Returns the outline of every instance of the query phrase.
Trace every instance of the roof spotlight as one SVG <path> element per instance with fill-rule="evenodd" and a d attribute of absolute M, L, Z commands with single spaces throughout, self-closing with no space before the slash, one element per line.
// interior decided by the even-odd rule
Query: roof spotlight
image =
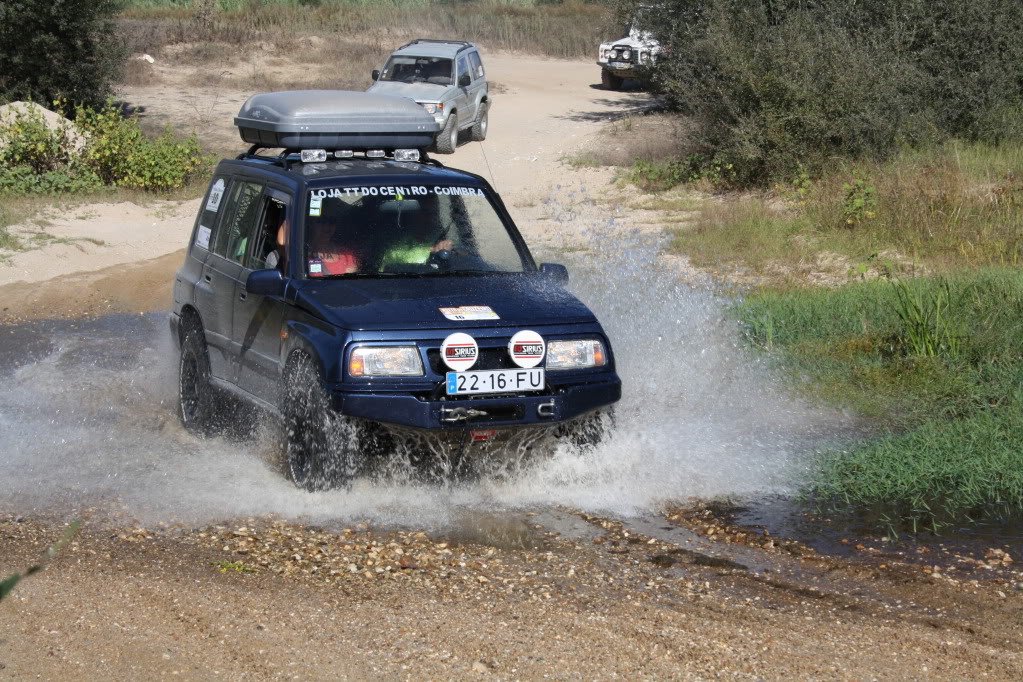
<path fill-rule="evenodd" d="M 320 149 L 309 149 L 301 151 L 301 161 L 305 163 L 322 162 L 326 161 L 327 155 L 326 150 Z"/>
<path fill-rule="evenodd" d="M 367 158 L 382 158 L 386 156 L 384 150 L 374 149 L 366 150 L 365 154 Z"/>
<path fill-rule="evenodd" d="M 394 159 L 397 161 L 403 161 L 416 162 L 420 160 L 420 153 L 418 149 L 396 149 L 394 152 Z"/>
<path fill-rule="evenodd" d="M 334 153 L 336 158 L 354 158 L 354 150 L 339 150 Z"/>

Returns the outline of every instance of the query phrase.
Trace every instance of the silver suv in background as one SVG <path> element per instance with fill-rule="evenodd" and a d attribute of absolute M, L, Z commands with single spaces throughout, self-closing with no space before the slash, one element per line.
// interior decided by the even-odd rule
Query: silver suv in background
<path fill-rule="evenodd" d="M 383 69 L 372 71 L 373 84 L 367 91 L 376 94 L 403 96 L 413 99 L 434 116 L 441 128 L 436 138 L 434 151 L 441 153 L 453 153 L 457 147 L 460 131 L 469 129 L 472 141 L 482 141 L 486 138 L 488 123 L 488 110 L 491 102 L 486 74 L 478 49 L 471 42 L 425 39 L 417 39 L 395 50 L 389 57 Z"/>
<path fill-rule="evenodd" d="M 635 79 L 646 80 L 661 50 L 660 44 L 645 27 L 650 25 L 654 8 L 650 7 L 641 7 L 635 14 L 625 30 L 626 36 L 620 39 L 603 43 L 599 46 L 597 65 L 601 67 L 601 81 L 604 88 L 611 90 L 620 90 L 625 79 Z"/>

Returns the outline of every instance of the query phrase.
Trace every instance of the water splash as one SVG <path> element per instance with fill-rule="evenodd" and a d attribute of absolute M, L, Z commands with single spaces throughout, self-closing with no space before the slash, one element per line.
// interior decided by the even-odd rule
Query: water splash
<path fill-rule="evenodd" d="M 664 502 L 696 496 L 757 495 L 790 491 L 808 445 L 837 425 L 834 414 L 813 410 L 785 396 L 775 379 L 740 344 L 737 328 L 726 312 L 727 300 L 708 290 L 684 285 L 658 264 L 655 245 L 639 239 L 624 243 L 611 224 L 597 229 L 590 252 L 563 255 L 573 270 L 572 288 L 596 312 L 613 340 L 619 371 L 625 383 L 614 436 L 591 453 L 560 450 L 555 456 L 512 476 L 495 476 L 460 483 L 419 481 L 400 461 L 380 468 L 383 474 L 358 481 L 351 490 L 306 494 L 285 481 L 272 463 L 276 445 L 271 426 L 265 425 L 251 439 L 198 441 L 183 430 L 176 419 L 176 357 L 163 315 L 116 316 L 83 323 L 50 322 L 0 329 L 0 372 L 7 388 L 0 396 L 0 511 L 69 514 L 96 507 L 106 516 L 122 515 L 148 523 L 159 521 L 194 523 L 263 514 L 319 521 L 370 520 L 377 523 L 442 528 L 469 510 L 518 509 L 564 504 L 588 510 L 630 515 L 647 513 Z"/>

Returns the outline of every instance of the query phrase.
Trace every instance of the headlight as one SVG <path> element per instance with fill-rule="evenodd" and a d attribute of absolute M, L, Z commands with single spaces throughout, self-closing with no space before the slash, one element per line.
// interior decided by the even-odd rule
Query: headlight
<path fill-rule="evenodd" d="M 584 339 L 582 340 L 556 340 L 548 342 L 546 368 L 549 370 L 574 369 L 604 366 L 607 361 L 606 354 L 602 342 L 596 339 Z"/>
<path fill-rule="evenodd" d="M 427 113 L 431 114 L 435 114 L 439 112 L 443 112 L 444 107 L 443 103 L 420 103 L 425 109 Z"/>
<path fill-rule="evenodd" d="M 356 348 L 351 352 L 348 369 L 351 376 L 420 376 L 424 374 L 422 362 L 418 350 L 415 346 L 386 346 L 380 347 L 362 346 Z"/>
<path fill-rule="evenodd" d="M 630 50 L 624 50 L 622 54 L 623 59 L 627 59 L 626 60 L 630 58 L 631 52 Z"/>
<path fill-rule="evenodd" d="M 617 50 L 611 50 L 610 55 L 611 58 L 613 59 L 617 59 L 618 55 L 618 54 Z"/>

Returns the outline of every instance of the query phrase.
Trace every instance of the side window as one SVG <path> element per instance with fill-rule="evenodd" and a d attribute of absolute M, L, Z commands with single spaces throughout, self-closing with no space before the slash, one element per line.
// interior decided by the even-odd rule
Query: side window
<path fill-rule="evenodd" d="M 247 250 L 248 242 L 258 216 L 261 202 L 259 200 L 262 193 L 262 185 L 249 181 L 235 181 L 231 187 L 227 200 L 227 205 L 221 209 L 224 213 L 218 232 L 214 249 L 215 254 L 239 263 L 243 261 Z"/>
<path fill-rule="evenodd" d="M 464 56 L 458 59 L 457 66 L 457 79 L 456 83 L 461 80 L 462 75 L 469 73 L 468 62 Z"/>
<path fill-rule="evenodd" d="M 473 75 L 474 79 L 484 78 L 485 74 L 479 53 L 477 52 L 471 52 L 469 57 L 472 67 Z"/>
<path fill-rule="evenodd" d="M 214 236 L 220 211 L 225 203 L 223 199 L 226 192 L 227 179 L 222 176 L 218 176 L 212 181 L 199 217 L 199 223 L 195 237 L 195 245 L 204 249 L 210 250 L 215 238 Z"/>
<path fill-rule="evenodd" d="M 287 220 L 287 203 L 279 193 L 268 190 L 263 197 L 261 215 L 252 245 L 243 264 L 246 268 L 254 270 L 275 268 L 283 265 L 286 254 L 289 226 Z"/>

